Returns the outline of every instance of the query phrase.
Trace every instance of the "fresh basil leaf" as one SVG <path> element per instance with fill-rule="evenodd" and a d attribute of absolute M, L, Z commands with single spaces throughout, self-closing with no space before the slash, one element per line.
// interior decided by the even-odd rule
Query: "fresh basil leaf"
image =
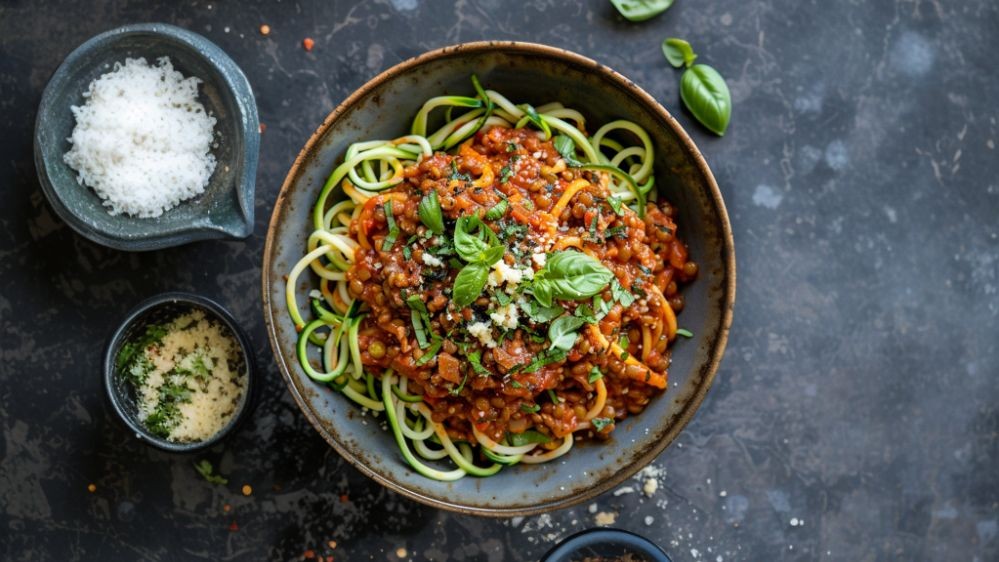
<path fill-rule="evenodd" d="M 458 273 L 455 279 L 452 291 L 452 297 L 454 304 L 460 308 L 468 306 L 478 298 L 486 284 L 488 277 L 489 267 L 482 263 L 472 263 L 463 267 Z"/>
<path fill-rule="evenodd" d="M 594 366 L 591 370 L 588 377 L 588 382 L 591 384 L 595 382 L 603 377 L 602 373 L 598 367 Z"/>
<path fill-rule="evenodd" d="M 555 298 L 566 300 L 576 300 L 590 297 L 602 291 L 613 277 L 613 273 L 594 258 L 581 252 L 568 250 L 553 253 L 548 256 L 545 266 L 536 276 L 534 285 L 537 292 L 538 285 L 547 286 L 547 290 Z M 549 307 L 551 302 L 546 303 L 540 299 L 538 300 Z"/>
<path fill-rule="evenodd" d="M 197 471 L 204 479 L 210 483 L 224 485 L 228 483 L 228 479 L 216 473 L 213 473 L 213 468 L 211 462 L 203 459 L 196 464 L 194 466 Z"/>
<path fill-rule="evenodd" d="M 731 98 L 729 89 L 723 77 L 713 68 L 704 64 L 696 64 L 685 70 L 681 78 L 680 91 L 683 102 L 698 121 L 711 131 L 720 136 L 724 135 L 731 117 Z"/>
<path fill-rule="evenodd" d="M 685 67 L 690 67 L 697 57 L 688 41 L 676 38 L 666 38 L 662 44 L 662 52 L 671 65 L 677 68 Z"/>
<path fill-rule="evenodd" d="M 444 228 L 443 215 L 438 196 L 436 191 L 431 191 L 422 198 L 418 206 L 418 215 L 422 223 L 431 231 L 436 234 L 443 234 Z"/>
<path fill-rule="evenodd" d="M 578 167 L 583 164 L 576 158 L 574 141 L 569 137 L 564 135 L 560 135 L 554 138 L 553 144 L 555 149 L 563 158 L 568 166 L 574 167 Z"/>
<path fill-rule="evenodd" d="M 601 432 L 607 427 L 614 424 L 614 420 L 607 418 L 594 418 L 589 421 L 598 432 Z"/>
<path fill-rule="evenodd" d="M 648 20 L 660 14 L 670 8 L 675 0 L 610 0 L 619 13 L 628 20 L 634 22 L 639 22 Z"/>
<path fill-rule="evenodd" d="M 422 349 L 426 349 L 430 345 L 427 336 L 427 331 L 422 318 L 418 310 L 414 309 L 411 312 L 411 322 L 418 345 Z"/>
<path fill-rule="evenodd" d="M 454 247 L 460 257 L 466 261 L 471 262 L 476 262 L 481 260 L 482 254 L 490 247 L 487 243 L 472 233 L 478 220 L 477 217 L 471 216 L 460 217 L 455 225 L 454 242 Z"/>
<path fill-rule="evenodd" d="M 506 250 L 505 246 L 493 246 L 482 252 L 479 261 L 489 266 L 491 266 L 501 260 Z"/>
<path fill-rule="evenodd" d="M 537 279 L 537 276 L 532 285 L 531 291 L 538 303 L 547 308 L 552 306 L 552 301 L 554 296 L 553 285 L 544 279 Z"/>
<path fill-rule="evenodd" d="M 597 321 L 593 308 L 588 304 L 584 303 L 577 306 L 574 315 L 577 317 L 581 318 L 587 322 L 585 323 L 596 323 Z"/>
<path fill-rule="evenodd" d="M 425 304 L 422 300 L 419 295 L 414 294 L 409 296 L 405 299 L 406 303 L 411 309 L 424 314 L 428 313 L 428 309 L 427 309 Z"/>
<path fill-rule="evenodd" d="M 507 433 L 507 440 L 510 445 L 516 447 L 535 443 L 540 444 L 548 443 L 551 441 L 551 437 L 537 431 L 529 429 L 521 433 Z"/>
<path fill-rule="evenodd" d="M 572 349 L 578 337 L 577 331 L 582 325 L 586 323 L 586 319 L 581 317 L 565 315 L 554 320 L 550 325 L 548 331 L 548 336 L 551 343 L 549 349 L 561 349 L 567 351 Z"/>
<path fill-rule="evenodd" d="M 564 313 L 564 309 L 561 305 L 545 306 L 535 302 L 527 301 L 521 308 L 534 323 L 546 323 L 560 316 Z"/>
<path fill-rule="evenodd" d="M 485 218 L 489 220 L 497 220 L 503 217 L 509 208 L 509 204 L 506 199 L 502 199 L 495 205 L 486 212 Z"/>

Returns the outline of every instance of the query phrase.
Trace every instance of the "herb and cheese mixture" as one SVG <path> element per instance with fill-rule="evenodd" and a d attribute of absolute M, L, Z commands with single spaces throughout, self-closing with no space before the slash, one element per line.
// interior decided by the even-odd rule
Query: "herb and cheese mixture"
<path fill-rule="evenodd" d="M 118 370 L 135 389 L 140 418 L 150 433 L 174 442 L 198 442 L 212 437 L 230 421 L 245 392 L 245 370 L 238 344 L 226 328 L 207 317 L 203 311 L 195 310 L 162 325 L 149 325 L 143 335 L 123 345 L 117 356 Z"/>
<path fill-rule="evenodd" d="M 64 161 L 77 172 L 79 182 L 93 188 L 111 215 L 125 214 L 145 218 L 154 218 L 183 201 L 203 193 L 216 166 L 216 159 L 211 153 L 216 121 L 198 100 L 199 78 L 184 76 L 174 68 L 167 57 L 161 57 L 154 66 L 139 58 L 115 64 L 114 69 L 93 81 L 83 95 L 85 104 L 71 108 L 77 122 L 69 139 L 72 147 L 64 156 Z"/>

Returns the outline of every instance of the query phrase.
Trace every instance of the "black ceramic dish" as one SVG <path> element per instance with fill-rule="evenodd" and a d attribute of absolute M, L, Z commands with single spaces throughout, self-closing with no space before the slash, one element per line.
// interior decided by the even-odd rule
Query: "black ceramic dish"
<path fill-rule="evenodd" d="M 34 159 L 41 187 L 57 214 L 78 233 L 98 243 L 121 250 L 152 250 L 204 239 L 248 237 L 253 231 L 255 179 L 259 147 L 259 121 L 254 97 L 248 81 L 237 65 L 218 47 L 200 35 L 167 24 L 139 24 L 121 27 L 101 34 L 87 41 L 68 56 L 53 75 L 45 89 L 37 116 L 34 143 Z M 84 104 L 83 94 L 93 80 L 112 70 L 114 63 L 141 56 L 151 63 L 163 56 L 169 57 L 176 70 L 187 76 L 200 78 L 199 100 L 216 119 L 216 146 L 211 150 L 218 163 L 203 194 L 180 204 L 154 219 L 109 214 L 94 191 L 78 182 L 76 172 L 62 160 L 70 146 L 68 139 L 76 123 L 70 107 Z"/>
<path fill-rule="evenodd" d="M 635 562 L 671 562 L 669 557 L 656 545 L 647 539 L 631 532 L 615 529 L 591 529 L 571 536 L 561 542 L 545 555 L 541 562 L 579 562 L 588 558 L 616 560 L 627 555 Z"/>
<path fill-rule="evenodd" d="M 228 311 L 214 301 L 198 295 L 180 292 L 171 292 L 155 296 L 144 301 L 131 310 L 112 336 L 105 351 L 103 363 L 104 386 L 112 407 L 116 414 L 135 434 L 137 438 L 160 449 L 172 452 L 191 452 L 205 449 L 219 442 L 245 419 L 252 412 L 256 398 L 256 365 L 252 346 L 249 339 Z M 116 369 L 116 357 L 123 344 L 145 331 L 147 325 L 167 322 L 192 309 L 200 309 L 227 328 L 239 344 L 245 372 L 245 389 L 242 400 L 228 424 L 212 437 L 203 441 L 188 443 L 171 442 L 150 433 L 138 418 L 138 410 L 134 391 Z"/>

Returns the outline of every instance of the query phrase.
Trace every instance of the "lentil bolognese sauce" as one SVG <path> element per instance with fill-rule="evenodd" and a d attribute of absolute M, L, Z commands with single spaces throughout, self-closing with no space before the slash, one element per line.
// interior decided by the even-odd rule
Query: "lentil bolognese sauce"
<path fill-rule="evenodd" d="M 677 233 L 673 207 L 654 193 L 653 144 L 643 129 L 628 121 L 612 121 L 587 137 L 583 115 L 556 102 L 542 106 L 515 105 L 496 91 L 484 90 L 473 75 L 476 97 L 442 96 L 427 101 L 415 118 L 409 135 L 392 140 L 353 143 L 325 185 L 313 211 L 314 228 L 305 255 L 289 273 L 286 290 L 289 312 L 299 332 L 298 353 L 301 366 L 312 379 L 330 386 L 371 411 L 384 412 L 405 460 L 420 474 L 442 480 L 496 474 L 504 465 L 545 462 L 567 453 L 577 439 L 606 439 L 625 416 L 639 414 L 667 385 L 671 343 L 680 333 L 675 314 L 684 308 L 679 287 L 697 277 L 697 267 Z M 309 293 L 312 321 L 302 318 L 295 292 L 298 277 L 308 268 L 319 277 L 319 288 Z M 432 112 L 445 107 L 444 125 L 429 135 L 426 128 Z M 329 206 L 330 193 L 339 186 L 347 197 Z M 427 462 L 446 459 L 454 465 L 449 471 Z"/>

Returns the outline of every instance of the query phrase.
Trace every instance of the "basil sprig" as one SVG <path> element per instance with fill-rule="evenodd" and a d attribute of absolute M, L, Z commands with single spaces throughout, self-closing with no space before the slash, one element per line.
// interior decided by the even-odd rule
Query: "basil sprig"
<path fill-rule="evenodd" d="M 489 268 L 503 257 L 506 247 L 499 241 L 494 232 L 475 215 L 460 217 L 455 225 L 454 242 L 455 251 L 467 263 L 457 274 L 452 291 L 452 298 L 457 307 L 462 308 L 472 303 L 482 292 L 488 279 Z"/>
<path fill-rule="evenodd" d="M 644 21 L 652 18 L 669 9 L 675 0 L 610 0 L 619 13 L 628 20 L 634 22 Z"/>
<path fill-rule="evenodd" d="M 431 191 L 422 198 L 418 206 L 418 214 L 421 221 L 429 230 L 436 234 L 441 234 L 444 230 L 443 215 L 438 196 L 436 191 Z"/>
<path fill-rule="evenodd" d="M 535 443 L 543 444 L 551 441 L 550 437 L 539 432 L 538 431 L 529 429 L 521 433 L 508 433 L 507 438 L 510 445 L 515 447 Z"/>
<path fill-rule="evenodd" d="M 601 292 L 613 278 L 613 273 L 594 258 L 578 251 L 564 250 L 549 255 L 544 268 L 536 273 L 532 287 L 532 291 L 538 302 L 545 307 L 551 307 L 553 299 L 570 300 L 578 300 L 588 298 Z"/>
<path fill-rule="evenodd" d="M 731 119 L 731 95 L 724 78 L 713 68 L 704 64 L 693 64 L 697 57 L 689 43 L 680 39 L 668 38 L 663 42 L 662 49 L 665 57 L 675 68 L 685 68 L 681 78 L 680 89 L 681 99 L 693 116 L 707 128 L 718 135 L 723 136 Z"/>

